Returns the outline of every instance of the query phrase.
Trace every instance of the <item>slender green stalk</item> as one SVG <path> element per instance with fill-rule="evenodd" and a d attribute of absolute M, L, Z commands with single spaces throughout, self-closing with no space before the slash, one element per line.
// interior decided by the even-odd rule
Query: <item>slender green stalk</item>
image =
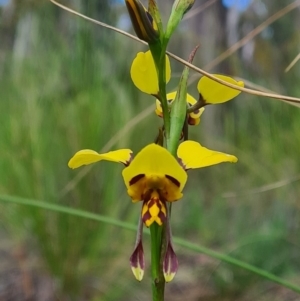
<path fill-rule="evenodd" d="M 163 271 L 163 264 L 162 264 L 166 249 L 166 235 L 164 226 L 160 226 L 155 223 L 150 227 L 151 239 L 151 259 L 152 281 L 152 295 L 153 301 L 163 301 L 164 297 L 165 281 Z M 168 105 L 166 87 L 166 53 L 167 41 L 163 40 L 162 44 L 149 45 L 150 50 L 152 54 L 155 64 L 158 76 L 159 92 L 159 97 L 163 110 L 164 130 L 166 141 L 166 145 L 169 149 L 171 123 L 170 122 L 170 115 Z"/>
<path fill-rule="evenodd" d="M 166 142 L 166 143 L 167 148 L 169 143 L 170 137 L 170 116 L 167 98 L 166 95 L 167 94 L 166 89 L 166 69 L 165 67 L 166 63 L 166 59 L 165 52 L 161 52 L 161 55 L 159 63 L 159 71 L 158 75 L 159 83 L 159 91 L 163 112 L 163 116 L 165 132 Z"/>
<path fill-rule="evenodd" d="M 159 73 L 158 71 L 159 88 L 162 106 L 163 111 L 164 123 L 166 142 L 166 146 L 169 151 L 170 137 L 171 125 L 170 116 L 167 98 L 166 95 L 167 95 L 166 86 L 166 51 L 169 39 L 168 41 L 164 38 L 162 43 L 159 61 Z"/>
<path fill-rule="evenodd" d="M 163 227 L 159 226 L 159 225 L 155 223 L 150 226 L 151 244 L 151 262 L 152 284 L 152 300 L 155 301 L 163 301 L 164 299 L 164 294 L 165 282 L 161 264 L 161 257 L 162 231 Z"/>
<path fill-rule="evenodd" d="M 63 206 L 40 201 L 13 196 L 5 195 L 0 195 L 0 201 L 22 205 L 30 206 L 62 213 L 98 221 L 113 225 L 127 230 L 136 231 L 136 225 L 129 223 L 124 222 L 97 214 L 85 211 L 78 209 L 71 208 Z M 294 291 L 300 294 L 300 286 L 295 285 L 262 269 L 258 268 L 254 266 L 232 257 L 189 242 L 183 239 L 179 238 L 173 236 L 173 241 L 187 249 L 200 253 L 202 253 L 237 267 L 244 269 L 270 281 L 278 284 Z M 149 231 L 145 231 L 146 234 L 149 234 Z"/>
<path fill-rule="evenodd" d="M 169 138 L 170 132 L 170 116 L 167 99 L 166 96 L 166 57 L 165 59 L 166 51 L 166 45 L 157 44 L 153 45 L 149 44 L 149 47 L 155 63 L 156 69 L 158 76 L 159 91 L 159 95 L 158 96 L 162 106 L 163 113 L 164 129 L 166 140 L 166 144 L 168 145 Z"/>

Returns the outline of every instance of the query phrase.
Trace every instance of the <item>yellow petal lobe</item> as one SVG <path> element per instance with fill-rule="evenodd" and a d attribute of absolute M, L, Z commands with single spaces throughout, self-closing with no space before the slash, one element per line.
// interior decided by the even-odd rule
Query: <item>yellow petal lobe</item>
<path fill-rule="evenodd" d="M 133 61 L 130 72 L 132 80 L 135 86 L 143 92 L 148 94 L 157 95 L 159 90 L 158 83 L 158 79 L 154 62 L 151 52 L 147 51 L 148 52 L 139 52 Z M 168 56 L 166 56 L 166 83 L 170 81 L 171 73 L 170 62 Z"/>
<path fill-rule="evenodd" d="M 202 96 L 206 104 L 217 104 L 222 103 L 228 101 L 232 99 L 241 93 L 241 91 L 228 87 L 217 82 L 205 76 L 203 76 L 199 81 L 197 87 L 199 92 Z M 244 87 L 244 82 L 240 81 L 237 81 L 230 77 L 222 75 L 214 74 L 214 76 L 231 84 L 235 85 L 239 87 Z"/>
<path fill-rule="evenodd" d="M 187 174 L 175 158 L 164 148 L 155 144 L 150 144 L 142 149 L 132 161 L 130 165 L 123 170 L 122 175 L 130 197 L 131 197 L 133 202 L 144 200 L 148 192 L 154 190 L 158 191 L 161 197 L 170 202 L 180 199 L 183 196 L 181 192 L 185 185 L 187 178 Z"/>
<path fill-rule="evenodd" d="M 68 166 L 73 169 L 77 168 L 84 165 L 88 165 L 103 160 L 122 163 L 126 165 L 129 163 L 132 155 L 132 151 L 129 149 L 122 149 L 102 154 L 100 154 L 95 151 L 89 149 L 85 149 L 79 151 L 72 157 L 68 163 Z"/>
<path fill-rule="evenodd" d="M 186 170 L 188 169 L 192 169 L 205 167 L 217 164 L 224 162 L 229 162 L 234 163 L 238 160 L 235 156 L 207 149 L 208 148 L 203 147 L 198 143 L 194 141 L 188 140 L 180 144 L 177 152 L 178 158 L 180 158 Z"/>

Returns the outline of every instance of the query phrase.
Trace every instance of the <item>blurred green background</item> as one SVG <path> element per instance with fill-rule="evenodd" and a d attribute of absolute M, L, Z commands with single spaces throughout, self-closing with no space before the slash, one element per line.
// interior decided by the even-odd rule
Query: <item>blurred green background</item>
<path fill-rule="evenodd" d="M 88 211 L 136 224 L 141 206 L 131 203 L 121 177 L 122 166 L 104 162 L 89 168 L 70 170 L 67 166 L 68 159 L 79 149 L 88 148 L 105 151 L 121 148 L 131 148 L 135 152 L 154 140 L 162 121 L 153 114 L 153 98 L 137 90 L 132 84 L 129 73 L 131 63 L 137 52 L 146 50 L 145 46 L 82 19 L 64 11 L 45 0 L 1 0 L 0 12 L 0 194 L 24 197 Z M 300 211 L 299 199 L 300 191 L 300 108 L 275 100 L 242 94 L 234 100 L 223 105 L 207 107 L 200 125 L 190 129 L 190 137 L 210 148 L 234 154 L 239 158 L 238 164 L 226 164 L 189 172 L 189 180 L 184 192 L 184 198 L 173 206 L 172 226 L 174 235 L 232 256 L 266 270 L 300 286 L 300 238 L 299 233 Z M 62 301 L 73 300 L 111 301 L 118 300 L 151 300 L 148 237 L 144 237 L 148 271 L 140 284 L 133 278 L 129 266 L 129 257 L 134 247 L 135 233 L 106 224 L 73 216 L 27 206 L 0 202 L 0 300 L 58 300 Z M 194 46 L 200 45 L 194 63 L 208 71 L 228 74 L 239 77 L 279 93 L 300 97 L 300 62 L 285 74 L 285 69 L 299 52 L 300 34 L 300 11 L 298 7 L 283 15 L 223 61 L 215 64 L 214 59 L 292 1 L 225 1 L 197 0 L 171 41 L 169 50 L 186 59 Z M 174 281 L 166 286 L 166 300 L 244 300 L 299 300 L 300 296 L 285 288 L 258 277 L 247 271 L 227 265 L 205 255 L 197 254 L 175 245 L 181 266 Z M 62 3 L 93 18 L 132 32 L 123 2 L 103 0 L 69 0 Z M 168 86 L 170 92 L 175 88 L 183 66 L 172 60 L 173 77 Z M 157 0 L 166 20 L 173 1 Z M 197 97 L 196 85 L 199 75 L 191 72 L 190 93 Z"/>

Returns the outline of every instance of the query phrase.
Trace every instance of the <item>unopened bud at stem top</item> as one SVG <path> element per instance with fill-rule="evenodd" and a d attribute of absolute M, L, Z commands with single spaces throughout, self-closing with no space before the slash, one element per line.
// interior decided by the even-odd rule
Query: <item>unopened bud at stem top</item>
<path fill-rule="evenodd" d="M 159 34 L 158 30 L 157 25 L 151 15 L 142 4 L 139 0 L 125 0 L 126 5 L 129 13 L 132 24 L 137 35 L 141 40 L 143 40 L 148 43 L 154 43 L 158 41 L 159 39 Z"/>

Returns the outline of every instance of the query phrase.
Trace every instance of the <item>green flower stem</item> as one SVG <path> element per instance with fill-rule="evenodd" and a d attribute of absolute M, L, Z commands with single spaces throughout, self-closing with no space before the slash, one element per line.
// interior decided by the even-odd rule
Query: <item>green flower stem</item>
<path fill-rule="evenodd" d="M 161 102 L 163 113 L 164 128 L 166 140 L 166 144 L 168 145 L 169 138 L 170 132 L 170 116 L 166 94 L 166 59 L 165 61 L 166 46 L 162 45 L 159 43 L 155 44 L 149 44 L 149 48 L 150 50 L 155 63 L 156 69 L 158 75 L 159 93 L 158 97 Z"/>
<path fill-rule="evenodd" d="M 165 279 L 164 280 L 163 270 L 161 262 L 164 257 L 164 253 L 166 249 L 166 240 L 165 231 L 164 227 L 160 226 L 159 227 L 156 223 L 151 225 L 150 229 L 151 237 L 151 259 L 152 281 L 152 295 L 153 301 L 163 301 L 164 297 Z M 158 75 L 159 93 L 159 99 L 160 99 L 163 112 L 164 127 L 164 131 L 166 139 L 167 146 L 170 139 L 170 116 L 168 104 L 166 94 L 166 58 L 165 60 L 166 45 L 162 45 L 157 43 L 158 44 L 149 45 L 150 50 L 155 63 L 156 69 Z"/>
<path fill-rule="evenodd" d="M 116 226 L 125 229 L 132 231 L 136 231 L 136 225 L 129 223 L 120 221 L 112 218 L 89 212 L 78 209 L 71 208 L 46 202 L 19 197 L 15 196 L 5 195 L 0 195 L 0 201 L 5 202 L 12 203 L 20 205 L 31 206 L 43 209 L 71 215 L 89 219 L 94 220 Z M 290 289 L 300 294 L 300 286 L 295 285 L 289 282 L 266 271 L 244 262 L 227 255 L 219 253 L 204 247 L 189 242 L 181 238 L 177 238 L 173 236 L 173 241 L 179 245 L 185 248 L 196 252 L 205 254 L 211 257 L 251 272 L 268 280 Z M 149 230 L 145 230 L 144 233 L 149 234 Z"/>
<path fill-rule="evenodd" d="M 166 230 L 164 226 L 159 226 L 155 223 L 150 227 L 151 239 L 151 258 L 152 280 L 152 289 L 153 301 L 164 301 L 164 295 L 165 281 L 163 273 L 163 258 L 164 258 L 167 246 L 166 234 Z M 166 140 L 166 146 L 169 151 L 175 147 L 171 148 L 171 136 L 170 138 L 171 124 L 169 108 L 167 99 L 166 84 L 166 50 L 168 42 L 168 39 L 163 38 L 161 43 L 149 44 L 150 50 L 155 63 L 156 69 L 158 75 L 159 95 L 159 100 L 160 100 L 163 112 L 164 127 L 164 131 Z"/>
<path fill-rule="evenodd" d="M 159 72 L 158 76 L 159 84 L 159 91 L 161 99 L 162 106 L 163 112 L 166 141 L 166 145 L 167 149 L 169 149 L 170 139 L 170 130 L 171 126 L 170 117 L 169 107 L 167 99 L 166 82 L 166 53 L 167 43 L 164 41 L 162 45 L 159 62 Z"/>
<path fill-rule="evenodd" d="M 163 227 L 159 226 L 159 225 L 155 223 L 150 226 L 151 244 L 151 262 L 152 284 L 152 300 L 155 301 L 163 301 L 164 299 L 164 295 L 165 281 L 162 269 L 161 260 L 161 253 L 162 237 Z"/>

